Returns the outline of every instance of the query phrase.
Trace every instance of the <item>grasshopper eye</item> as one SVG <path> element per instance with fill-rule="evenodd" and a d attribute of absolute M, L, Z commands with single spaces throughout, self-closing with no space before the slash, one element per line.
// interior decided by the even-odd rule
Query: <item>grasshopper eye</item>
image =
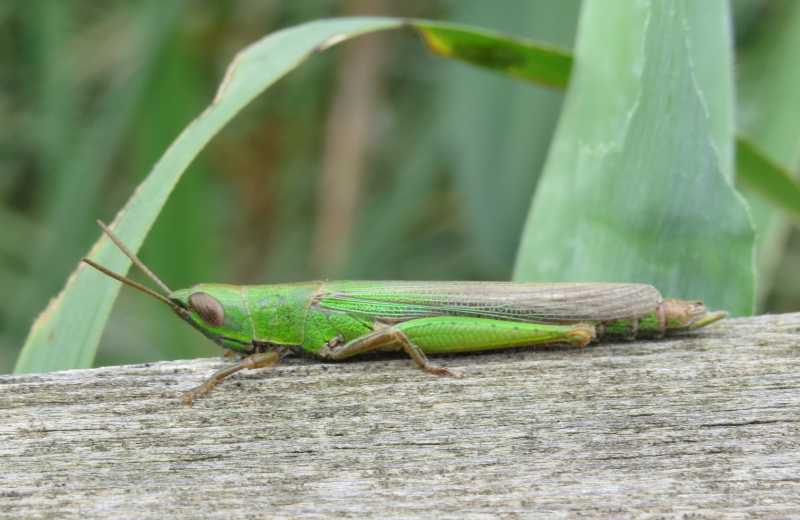
<path fill-rule="evenodd" d="M 222 326 L 224 321 L 224 309 L 220 302 L 212 296 L 204 292 L 195 292 L 189 297 L 188 302 L 191 308 L 195 310 L 204 321 L 210 325 L 216 327 Z"/>

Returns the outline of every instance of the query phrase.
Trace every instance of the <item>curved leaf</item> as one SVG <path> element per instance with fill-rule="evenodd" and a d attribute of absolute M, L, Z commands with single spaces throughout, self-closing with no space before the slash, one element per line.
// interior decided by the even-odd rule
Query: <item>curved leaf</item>
<path fill-rule="evenodd" d="M 558 88 L 565 88 L 568 82 L 572 58 L 566 51 L 547 45 L 488 31 L 479 31 L 462 25 L 415 21 L 414 26 L 420 30 L 429 48 L 437 54 L 494 70 L 503 74 Z"/>

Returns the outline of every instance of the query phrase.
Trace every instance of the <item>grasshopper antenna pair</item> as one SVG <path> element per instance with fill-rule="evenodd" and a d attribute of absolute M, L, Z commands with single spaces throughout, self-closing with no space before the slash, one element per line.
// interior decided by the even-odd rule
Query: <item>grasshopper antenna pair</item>
<path fill-rule="evenodd" d="M 139 291 L 149 295 L 165 303 L 172 308 L 177 310 L 180 306 L 176 303 L 168 298 L 168 295 L 172 293 L 171 289 L 131 251 L 122 242 L 109 228 L 106 224 L 97 219 L 97 223 L 105 233 L 112 241 L 130 260 L 136 266 L 162 290 L 165 294 L 163 295 L 133 280 L 114 272 L 86 257 L 82 258 L 82 262 L 86 263 L 95 269 L 112 278 Z"/>

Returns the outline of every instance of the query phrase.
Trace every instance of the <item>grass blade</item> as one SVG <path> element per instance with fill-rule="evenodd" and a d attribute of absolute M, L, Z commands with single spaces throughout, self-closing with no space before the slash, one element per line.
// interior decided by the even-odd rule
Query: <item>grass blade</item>
<path fill-rule="evenodd" d="M 800 222 L 800 184 L 785 170 L 770 160 L 752 143 L 740 137 L 736 144 L 737 182 L 757 193 L 770 202 L 773 208 L 781 209 L 798 222 Z"/>
<path fill-rule="evenodd" d="M 740 132 L 746 142 L 741 148 L 743 165 L 747 165 L 755 149 L 746 145 L 750 142 L 763 156 L 757 172 L 740 172 L 743 185 L 759 193 L 746 193 L 757 233 L 756 260 L 758 278 L 759 302 L 764 303 L 777 278 L 778 269 L 785 252 L 791 227 L 785 216 L 775 211 L 775 205 L 789 211 L 798 199 L 789 195 L 797 192 L 797 170 L 800 164 L 800 98 L 796 94 L 800 85 L 800 70 L 796 65 L 797 50 L 800 45 L 800 4 L 792 1 L 776 1 L 764 6 L 746 46 L 742 49 L 737 61 L 737 90 Z M 797 278 L 791 276 L 782 279 L 776 291 L 793 292 L 792 286 L 797 287 Z M 794 183 L 784 176 L 784 171 L 794 173 Z M 757 173 L 757 177 L 746 176 L 747 173 Z M 769 194 L 781 196 L 764 198 Z M 770 164 L 776 167 L 764 167 Z"/>
<path fill-rule="evenodd" d="M 571 64 L 571 57 L 568 52 L 553 46 L 546 45 L 489 31 L 480 31 L 461 25 L 418 21 L 413 24 L 421 33 L 430 49 L 441 56 L 458 60 L 497 71 L 502 74 L 557 88 L 564 88 L 568 83 Z"/>
<path fill-rule="evenodd" d="M 742 314 L 752 313 L 754 282 L 752 260 L 753 232 L 744 203 L 732 187 L 734 127 L 731 42 L 727 3 L 718 1 L 700 4 L 656 2 L 631 5 L 590 1 L 584 3 L 576 49 L 576 64 L 561 120 L 529 218 L 518 257 L 515 276 L 516 280 L 567 281 L 636 281 L 652 283 L 671 297 L 703 298 L 710 306 Z"/>

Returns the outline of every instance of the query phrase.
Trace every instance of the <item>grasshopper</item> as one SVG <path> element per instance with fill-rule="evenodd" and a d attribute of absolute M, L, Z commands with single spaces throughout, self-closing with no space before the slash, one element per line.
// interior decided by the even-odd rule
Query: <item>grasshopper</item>
<path fill-rule="evenodd" d="M 309 353 L 320 359 L 338 361 L 371 351 L 405 351 L 419 367 L 432 374 L 460 377 L 461 373 L 429 362 L 427 354 L 463 352 L 543 345 L 563 344 L 582 347 L 602 337 L 633 339 L 639 337 L 653 338 L 710 325 L 728 315 L 723 311 L 709 312 L 701 301 L 666 299 L 652 285 L 629 283 L 414 282 L 408 281 L 319 281 L 300 283 L 244 286 L 209 283 L 172 291 L 99 220 L 98 224 L 120 250 L 162 290 L 163 294 L 113 272 L 85 257 L 82 261 L 108 276 L 153 297 L 169 306 L 180 318 L 225 349 L 243 356 L 242 360 L 211 375 L 205 382 L 182 395 L 186 405 L 209 392 L 226 378 L 241 370 L 274 366 L 290 353 Z"/>

